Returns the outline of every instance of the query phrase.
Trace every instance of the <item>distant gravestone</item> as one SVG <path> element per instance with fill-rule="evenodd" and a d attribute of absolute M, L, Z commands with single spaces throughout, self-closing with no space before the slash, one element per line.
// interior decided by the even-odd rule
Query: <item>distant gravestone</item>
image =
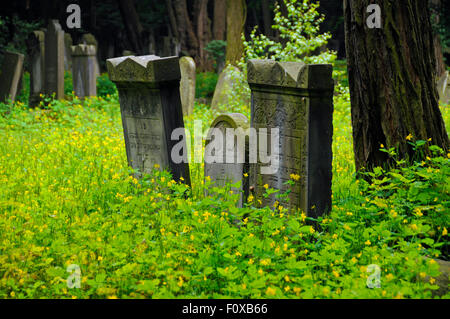
<path fill-rule="evenodd" d="M 215 88 L 214 93 L 211 104 L 211 109 L 216 110 L 221 110 L 226 111 L 228 107 L 234 99 L 239 98 L 233 94 L 233 92 L 236 92 L 240 85 L 239 79 L 243 77 L 240 70 L 236 66 L 228 65 L 220 74 Z M 250 102 L 247 100 L 243 100 L 242 103 L 248 104 Z M 245 82 L 243 85 L 247 85 Z"/>
<path fill-rule="evenodd" d="M 205 177 L 209 176 L 216 186 L 220 187 L 224 186 L 227 182 L 234 184 L 241 181 L 240 188 L 232 188 L 233 193 L 241 193 L 239 199 L 238 206 L 242 207 L 248 195 L 248 178 L 243 175 L 247 175 L 249 167 L 248 162 L 248 138 L 247 131 L 250 125 L 249 120 L 243 114 L 237 113 L 230 113 L 218 116 L 212 124 L 207 136 L 206 141 L 205 158 L 204 173 Z M 220 137 L 214 133 L 214 128 L 222 132 Z M 222 141 L 218 143 L 216 139 L 223 137 Z M 212 147 L 212 142 L 219 146 Z"/>
<path fill-rule="evenodd" d="M 98 42 L 93 34 L 89 33 L 85 34 L 84 33 L 81 40 L 82 44 L 93 45 L 95 46 L 96 50 L 97 53 L 98 54 Z M 95 63 L 95 75 L 96 79 L 99 75 L 100 77 L 100 69 L 98 55 L 96 56 Z"/>
<path fill-rule="evenodd" d="M 180 76 L 179 58 L 175 57 L 162 58 L 152 55 L 146 56 L 132 56 L 107 59 L 107 67 L 110 79 L 116 84 L 119 94 L 119 99 L 128 161 L 130 166 L 142 173 L 150 173 L 154 168 L 156 163 L 162 169 L 168 169 L 176 180 L 183 178 L 185 183 L 190 184 L 189 167 L 187 161 L 187 150 L 179 88 Z M 182 145 L 184 151 L 180 160 L 171 155 L 175 145 Z M 185 137 L 180 138 L 177 134 L 174 139 L 179 138 L 183 141 L 172 140 L 172 134 L 175 129 Z"/>
<path fill-rule="evenodd" d="M 180 90 L 181 100 L 183 111 L 183 115 L 188 115 L 193 112 L 195 96 L 196 74 L 196 66 L 194 60 L 190 57 L 181 57 L 180 60 L 181 80 L 180 85 Z"/>
<path fill-rule="evenodd" d="M 163 38 L 163 44 L 162 55 L 166 57 L 171 56 L 179 56 L 179 55 L 181 51 L 181 44 L 176 38 L 168 36 L 164 37 Z"/>
<path fill-rule="evenodd" d="M 440 78 L 438 81 L 437 86 L 439 95 L 439 99 L 441 103 L 446 104 L 450 102 L 450 76 L 448 71 L 446 71 Z"/>
<path fill-rule="evenodd" d="M 44 90 L 47 95 L 51 95 L 55 92 L 55 99 L 64 99 L 64 32 L 57 20 L 50 20 L 45 37 L 45 81 Z"/>
<path fill-rule="evenodd" d="M 251 113 L 251 127 L 257 130 L 260 144 L 263 134 L 266 134 L 270 152 L 273 143 L 275 149 L 278 141 L 272 141 L 269 130 L 279 129 L 278 152 L 278 164 L 271 173 L 262 174 L 262 168 L 268 165 L 261 162 L 262 151 L 259 143 L 257 163 L 250 163 L 250 188 L 254 190 L 254 196 L 265 204 L 272 206 L 275 201 L 274 194 L 266 198 L 262 195 L 266 192 L 264 185 L 279 190 L 283 193 L 288 190 L 287 181 L 291 179 L 299 179 L 292 188 L 288 196 L 290 200 L 284 204 L 290 207 L 299 208 L 309 216 L 316 217 L 331 210 L 332 148 L 333 81 L 331 65 L 307 65 L 295 62 L 277 62 L 270 60 L 249 60 L 248 65 L 248 82 L 250 86 L 252 98 Z M 267 133 L 263 133 L 263 128 L 267 128 Z"/>
<path fill-rule="evenodd" d="M 35 107 L 39 105 L 42 99 L 40 95 L 44 93 L 45 73 L 44 74 L 45 66 L 45 32 L 41 30 L 37 30 L 32 32 L 27 39 L 27 50 L 29 62 L 30 70 L 30 84 L 29 107 Z"/>
<path fill-rule="evenodd" d="M 18 92 L 19 82 L 22 76 L 23 68 L 24 55 L 22 54 L 5 51 L 1 70 L 0 79 L 0 102 L 6 102 L 9 98 L 11 101 L 15 101 L 16 95 Z"/>
<path fill-rule="evenodd" d="M 64 49 L 65 47 L 64 54 L 64 67 L 66 71 L 71 71 L 72 67 L 72 60 L 71 51 L 71 47 L 73 44 L 72 38 L 70 34 L 69 33 L 65 33 L 64 36 Z"/>
<path fill-rule="evenodd" d="M 123 50 L 122 55 L 123 56 L 133 56 L 136 54 L 132 51 L 128 50 Z"/>
<path fill-rule="evenodd" d="M 83 98 L 87 96 L 96 96 L 96 81 L 95 70 L 96 50 L 95 46 L 91 45 L 79 44 L 71 47 L 72 65 L 72 70 L 73 88 L 76 96 Z"/>

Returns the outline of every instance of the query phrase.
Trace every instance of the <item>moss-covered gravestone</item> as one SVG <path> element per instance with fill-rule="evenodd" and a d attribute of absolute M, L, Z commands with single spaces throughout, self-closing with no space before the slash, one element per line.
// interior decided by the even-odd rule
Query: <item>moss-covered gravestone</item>
<path fill-rule="evenodd" d="M 332 149 L 332 132 L 333 94 L 332 65 L 307 65 L 295 62 L 277 62 L 270 60 L 249 60 L 248 65 L 248 82 L 250 86 L 252 99 L 251 112 L 251 127 L 258 131 L 258 139 L 261 143 L 262 129 L 267 128 L 268 154 L 272 147 L 271 133 L 273 129 L 279 129 L 279 142 L 272 145 L 278 145 L 278 164 L 270 174 L 263 172 L 263 168 L 268 165 L 261 163 L 261 155 L 265 155 L 261 148 L 261 144 L 258 145 L 258 158 L 257 163 L 250 164 L 250 186 L 254 191 L 255 197 L 271 207 L 276 200 L 273 194 L 265 199 L 264 195 L 267 187 L 277 189 L 284 193 L 290 188 L 289 201 L 282 204 L 292 207 L 298 207 L 310 216 L 317 216 L 329 211 L 331 207 Z M 298 180 L 293 187 L 284 184 L 289 180 Z"/>
<path fill-rule="evenodd" d="M 38 30 L 31 32 L 27 39 L 27 57 L 29 62 L 30 74 L 30 85 L 29 106 L 32 107 L 38 106 L 41 100 L 42 100 L 41 95 L 44 91 L 43 89 L 45 80 L 44 75 L 45 75 L 44 71 L 45 55 L 44 56 L 45 48 L 45 32 L 41 30 Z"/>
<path fill-rule="evenodd" d="M 16 53 L 5 51 L 0 76 L 0 102 L 6 102 L 9 98 L 12 101 L 14 101 L 18 92 L 19 82 L 21 79 L 23 68 L 24 54 Z"/>
<path fill-rule="evenodd" d="M 186 116 L 193 112 L 195 96 L 196 74 L 196 66 L 194 60 L 190 57 L 181 57 L 180 60 L 181 78 L 180 87 L 180 91 L 183 113 Z"/>
<path fill-rule="evenodd" d="M 221 187 L 228 183 L 235 184 L 241 180 L 240 188 L 234 187 L 232 191 L 240 194 L 238 205 L 242 207 L 248 195 L 248 177 L 243 176 L 248 174 L 248 129 L 250 125 L 249 120 L 243 114 L 237 113 L 231 113 L 218 116 L 212 124 L 206 139 L 204 174 L 205 178 L 209 177 L 215 186 Z"/>
<path fill-rule="evenodd" d="M 184 179 L 185 183 L 190 184 L 189 167 L 187 161 L 187 151 L 179 88 L 180 82 L 180 74 L 179 59 L 175 57 L 162 58 L 152 55 L 146 56 L 131 56 L 107 59 L 107 67 L 110 79 L 116 84 L 118 90 L 127 156 L 129 165 L 140 172 L 149 173 L 156 167 L 170 170 L 175 180 Z M 178 153 L 173 156 L 172 150 L 175 145 L 180 146 L 180 142 L 184 150 L 181 160 Z M 179 132 L 185 137 L 180 138 Z M 172 132 L 175 136 L 172 140 Z"/>
<path fill-rule="evenodd" d="M 72 72 L 73 88 L 74 92 L 77 97 L 83 98 L 87 96 L 96 96 L 96 75 L 95 71 L 96 53 L 96 47 L 92 45 L 79 44 L 71 47 Z"/>
<path fill-rule="evenodd" d="M 64 97 L 64 33 L 58 20 L 50 20 L 45 37 L 45 82 L 44 89 L 46 94 L 50 96 L 55 93 L 55 99 L 63 99 Z"/>

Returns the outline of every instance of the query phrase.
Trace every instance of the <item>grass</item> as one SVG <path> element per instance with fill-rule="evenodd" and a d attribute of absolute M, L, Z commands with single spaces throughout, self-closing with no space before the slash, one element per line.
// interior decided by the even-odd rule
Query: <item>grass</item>
<path fill-rule="evenodd" d="M 335 98 L 333 150 L 333 209 L 330 215 L 313 221 L 298 211 L 288 211 L 282 206 L 257 208 L 251 203 L 240 209 L 235 207 L 237 196 L 228 189 L 218 189 L 203 179 L 203 164 L 190 164 L 192 188 L 175 183 L 167 172 L 157 172 L 139 181 L 131 177 L 127 164 L 117 95 L 88 99 L 83 102 L 70 96 L 64 101 L 46 101 L 47 107 L 29 110 L 23 103 L 0 106 L 0 252 L 0 298 L 343 298 L 431 298 L 439 272 L 437 263 L 431 258 L 448 258 L 449 194 L 449 155 L 435 150 L 435 155 L 423 162 L 401 167 L 392 171 L 375 170 L 373 184 L 356 179 L 353 159 L 349 96 L 345 90 Z M 201 119 L 206 130 L 215 116 L 206 105 L 196 104 L 193 116 L 185 118 L 186 128 L 192 128 L 194 119 Z M 80 288 L 68 288 L 67 281 L 76 282 L 77 274 L 72 272 L 73 267 L 80 269 Z M 441 106 L 446 125 L 450 127 L 449 106 Z M 381 288 L 368 289 L 367 283 L 376 283 L 379 278 Z M 248 106 L 233 108 L 249 116 Z M 207 187 L 210 197 L 203 196 Z"/>

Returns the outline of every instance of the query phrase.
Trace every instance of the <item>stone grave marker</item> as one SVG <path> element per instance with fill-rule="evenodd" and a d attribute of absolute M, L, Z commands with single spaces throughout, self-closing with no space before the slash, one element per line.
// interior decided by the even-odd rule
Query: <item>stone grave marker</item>
<path fill-rule="evenodd" d="M 95 68 L 95 77 L 96 79 L 99 75 L 100 77 L 100 70 L 98 54 L 98 42 L 93 34 L 89 33 L 85 34 L 84 33 L 81 40 L 82 44 L 93 45 L 95 46 L 97 54 L 95 60 L 94 64 Z"/>
<path fill-rule="evenodd" d="M 96 96 L 96 82 L 95 69 L 96 51 L 96 47 L 92 45 L 79 44 L 71 47 L 72 65 L 72 70 L 73 88 L 75 95 L 83 99 L 84 97 L 89 96 Z"/>
<path fill-rule="evenodd" d="M 194 60 L 190 57 L 181 57 L 180 60 L 181 80 L 180 85 L 180 91 L 182 107 L 183 111 L 183 115 L 188 115 L 193 112 L 195 96 L 196 74 L 196 66 Z"/>
<path fill-rule="evenodd" d="M 145 56 L 131 56 L 107 59 L 107 67 L 110 79 L 116 84 L 118 90 L 127 156 L 129 165 L 140 172 L 149 173 L 153 170 L 156 163 L 162 169 L 169 169 L 176 181 L 183 177 L 185 183 L 190 184 L 189 167 L 187 161 L 188 156 L 186 146 L 186 142 L 179 87 L 181 75 L 178 57 L 161 58 L 153 55 Z M 174 138 L 180 140 L 172 140 L 171 135 L 175 129 L 185 135 L 181 138 L 177 133 Z M 176 152 L 174 146 L 182 146 L 183 152 Z M 172 156 L 172 152 L 182 154 L 182 158 Z"/>
<path fill-rule="evenodd" d="M 41 30 L 36 30 L 31 33 L 27 39 L 27 50 L 29 62 L 30 70 L 30 84 L 29 107 L 37 107 L 42 99 L 40 95 L 44 93 L 45 73 L 44 74 L 45 66 L 45 32 Z"/>
<path fill-rule="evenodd" d="M 258 158 L 257 163 L 250 163 L 250 188 L 254 190 L 254 197 L 261 200 L 263 204 L 272 206 L 276 200 L 273 194 L 266 199 L 262 196 L 265 191 L 264 184 L 284 192 L 289 188 L 284 183 L 289 180 L 298 178 L 289 195 L 290 201 L 284 204 L 285 207 L 298 207 L 309 216 L 316 217 L 330 211 L 331 205 L 332 151 L 333 82 L 331 65 L 307 65 L 295 62 L 277 62 L 270 60 L 249 60 L 248 65 L 248 80 L 251 90 L 251 127 L 256 129 L 258 136 Z M 274 170 L 266 169 L 268 165 L 261 162 L 262 156 L 270 153 L 274 153 L 272 160 L 276 165 Z M 274 127 L 279 129 L 278 153 L 276 149 L 276 141 L 271 141 L 271 134 Z M 267 152 L 260 147 L 261 139 L 267 133 Z M 261 128 L 268 128 L 266 133 Z M 265 166 L 266 173 L 261 172 Z"/>
<path fill-rule="evenodd" d="M 446 71 L 438 80 L 437 86 L 439 95 L 439 99 L 441 103 L 445 104 L 450 102 L 450 76 L 448 71 Z"/>
<path fill-rule="evenodd" d="M 238 204 L 241 208 L 248 196 L 248 177 L 244 177 L 244 174 L 248 175 L 249 166 L 248 163 L 248 131 L 250 123 L 246 116 L 240 113 L 229 113 L 227 114 L 219 115 L 213 122 L 207 136 L 206 141 L 205 155 L 204 176 L 209 176 L 214 185 L 220 187 L 224 186 L 228 182 L 234 184 L 241 180 L 240 188 L 231 188 L 234 193 L 241 193 Z M 219 136 L 215 135 L 213 129 L 221 130 L 222 142 L 215 141 Z M 211 143 L 216 143 L 213 148 Z M 227 159 L 227 151 L 229 155 Z"/>
<path fill-rule="evenodd" d="M 1 70 L 0 79 L 0 102 L 6 102 L 9 98 L 14 102 L 17 94 L 18 94 L 19 82 L 22 76 L 23 68 L 24 54 L 16 53 L 5 51 Z"/>
<path fill-rule="evenodd" d="M 58 20 L 50 20 L 45 37 L 45 80 L 44 91 L 49 96 L 55 93 L 55 99 L 64 99 L 64 32 L 59 24 Z"/>
<path fill-rule="evenodd" d="M 71 48 L 73 44 L 72 38 L 70 34 L 69 33 L 65 33 L 64 36 L 64 65 L 65 71 L 71 71 L 72 69 L 72 61 Z"/>
<path fill-rule="evenodd" d="M 238 99 L 242 99 L 242 103 L 248 104 L 251 102 L 244 96 L 237 96 L 236 94 L 232 95 L 233 91 L 236 92 L 240 85 L 248 85 L 245 83 L 239 84 L 239 78 L 242 77 L 241 71 L 236 67 L 229 64 L 220 74 L 215 88 L 214 93 L 211 104 L 211 109 L 215 110 L 219 110 L 226 111 L 232 100 Z"/>

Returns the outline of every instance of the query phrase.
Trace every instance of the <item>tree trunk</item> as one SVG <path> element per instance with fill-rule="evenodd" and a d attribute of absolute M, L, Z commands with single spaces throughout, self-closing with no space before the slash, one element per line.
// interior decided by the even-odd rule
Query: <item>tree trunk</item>
<path fill-rule="evenodd" d="M 170 29 L 172 33 L 175 38 L 179 39 L 179 36 L 177 23 L 171 0 L 165 0 L 168 12 L 169 19 L 170 25 Z"/>
<path fill-rule="evenodd" d="M 242 33 L 244 29 L 246 17 L 246 5 L 245 0 L 227 0 L 227 38 L 226 61 L 227 64 L 237 65 L 242 56 L 243 52 L 243 48 Z"/>
<path fill-rule="evenodd" d="M 143 28 L 140 22 L 139 17 L 136 10 L 135 5 L 133 0 L 118 0 L 120 10 L 130 44 L 132 46 L 132 50 L 136 52 L 139 56 L 144 54 L 144 47 L 142 37 Z"/>
<path fill-rule="evenodd" d="M 212 63 L 208 60 L 206 52 L 204 49 L 208 43 L 211 39 L 211 24 L 208 17 L 207 4 L 208 6 L 208 0 L 199 0 L 198 5 L 197 23 L 196 24 L 197 28 L 198 48 L 198 60 L 197 58 L 198 69 L 201 71 L 212 68 Z"/>
<path fill-rule="evenodd" d="M 225 40 L 226 38 L 225 31 L 226 33 L 226 1 L 224 0 L 215 0 L 214 3 L 214 10 L 213 31 L 213 35 L 215 40 Z"/>
<path fill-rule="evenodd" d="M 182 51 L 186 52 L 195 59 L 197 58 L 199 45 L 198 44 L 198 40 L 188 13 L 188 9 L 186 0 L 174 0 L 175 12 L 177 20 L 179 39 L 181 46 Z"/>
<path fill-rule="evenodd" d="M 443 52 L 441 42 L 440 35 L 436 32 L 434 35 L 434 49 L 436 60 L 436 65 L 437 77 L 440 78 L 445 73 L 446 69 L 443 56 Z M 431 5 L 433 6 L 434 14 L 435 14 L 433 23 L 434 21 L 435 25 L 440 23 L 440 14 L 442 11 L 442 5 L 441 0 L 431 0 Z"/>
<path fill-rule="evenodd" d="M 378 151 L 381 143 L 386 147 L 397 147 L 399 156 L 404 158 L 412 154 L 412 149 L 405 138 L 412 134 L 412 140 L 426 140 L 432 137 L 432 143 L 448 150 L 449 141 L 438 105 L 438 96 L 435 84 L 436 74 L 436 62 L 434 54 L 433 35 L 427 1 L 420 0 L 388 1 L 378 2 L 381 8 L 382 29 L 368 29 L 366 22 L 369 15 L 366 10 L 371 0 L 344 0 L 344 12 L 348 69 L 350 89 L 354 148 L 356 170 L 384 165 L 388 159 L 386 153 Z"/>
<path fill-rule="evenodd" d="M 271 11 L 269 5 L 269 0 L 262 0 L 261 3 L 262 13 L 263 17 L 264 29 L 264 34 L 269 37 L 273 36 L 272 35 L 272 24 Z"/>

